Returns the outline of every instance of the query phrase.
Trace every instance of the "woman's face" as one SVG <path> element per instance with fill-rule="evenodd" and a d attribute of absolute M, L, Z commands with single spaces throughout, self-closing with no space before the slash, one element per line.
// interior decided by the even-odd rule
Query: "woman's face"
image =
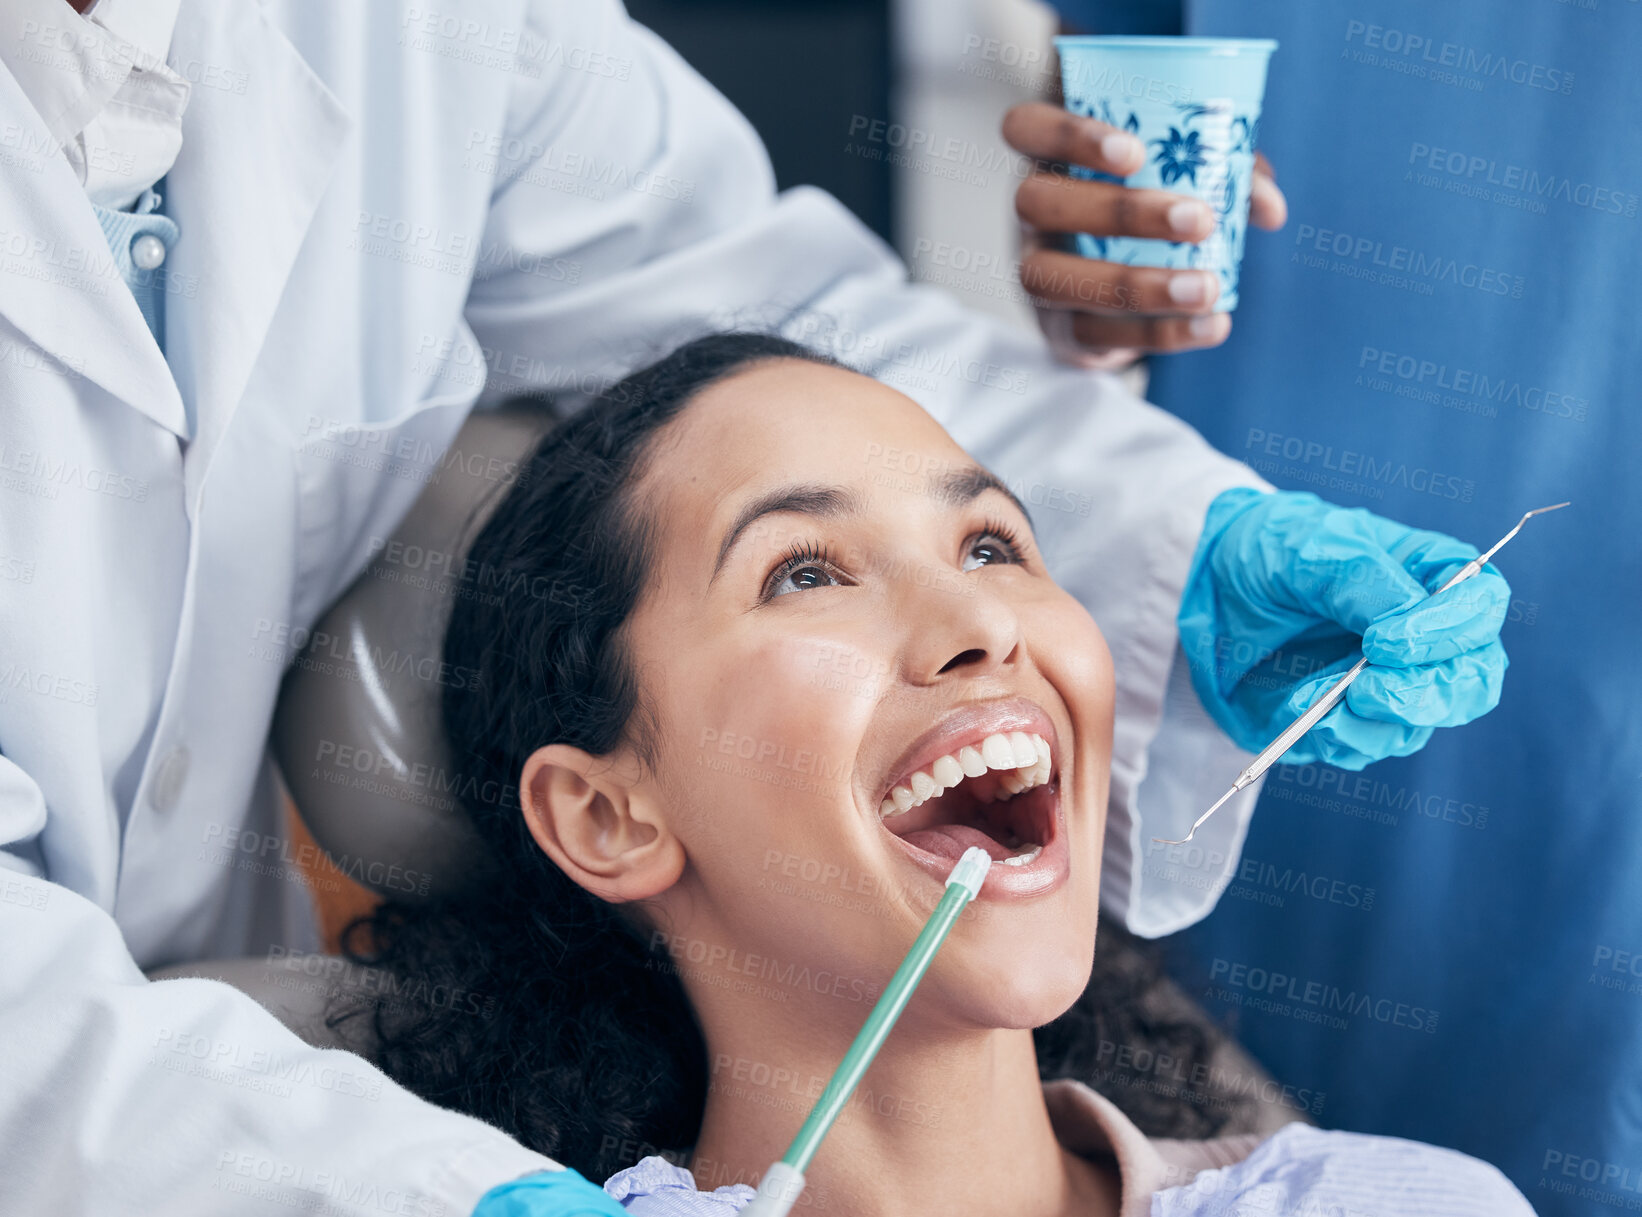
<path fill-rule="evenodd" d="M 803 361 L 781 360 L 756 365 L 702 392 L 658 437 L 638 500 L 657 528 L 658 559 L 626 634 L 638 679 L 660 729 L 660 767 L 634 793 L 657 800 L 688 861 L 680 878 L 651 905 L 693 997 L 712 988 L 806 1006 L 830 997 L 864 1016 L 943 892 L 945 878 L 966 845 L 981 844 L 999 860 L 927 975 L 908 1016 L 986 1027 L 1034 1027 L 1059 1015 L 1084 988 L 1092 961 L 1112 731 L 1113 679 L 1109 650 L 1089 613 L 1049 577 L 1022 509 L 914 401 L 868 377 Z M 900 814 L 882 815 L 930 789 L 917 772 L 949 788 Z M 1008 795 L 1024 774 L 1036 785 Z M 1033 735 L 1050 746 L 1045 767 Z"/>

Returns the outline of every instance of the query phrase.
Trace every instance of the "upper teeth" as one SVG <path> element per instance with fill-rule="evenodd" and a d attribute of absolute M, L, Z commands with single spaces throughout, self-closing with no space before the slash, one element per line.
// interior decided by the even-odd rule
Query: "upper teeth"
<path fill-rule="evenodd" d="M 977 777 L 990 770 L 1008 771 L 998 782 L 1009 797 L 1048 781 L 1051 769 L 1051 752 L 1047 741 L 1037 733 L 1015 732 L 989 734 L 978 747 L 970 745 L 937 759 L 925 770 L 915 771 L 904 784 L 896 785 L 880 806 L 880 818 L 901 814 L 956 786 L 966 777 Z"/>

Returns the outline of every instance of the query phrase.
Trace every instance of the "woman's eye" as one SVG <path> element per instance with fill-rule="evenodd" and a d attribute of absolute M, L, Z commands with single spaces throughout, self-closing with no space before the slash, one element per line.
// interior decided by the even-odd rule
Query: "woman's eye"
<path fill-rule="evenodd" d="M 1022 560 L 1020 550 L 1012 535 L 1005 533 L 1001 530 L 992 530 L 978 535 L 975 543 L 970 546 L 963 567 L 965 571 L 974 569 L 979 565 L 988 565 L 1000 563 L 1018 563 Z M 973 566 L 969 564 L 968 557 L 982 556 L 982 561 Z"/>
<path fill-rule="evenodd" d="M 793 591 L 800 591 L 840 583 L 831 573 L 836 564 L 829 546 L 812 542 L 793 545 L 767 578 L 761 599 L 766 601 Z"/>
<path fill-rule="evenodd" d="M 768 576 L 761 599 L 767 601 L 789 593 L 827 586 L 845 586 L 848 575 L 841 579 L 837 576 L 838 566 L 829 547 L 825 544 L 805 543 L 794 545 Z M 1001 523 L 989 522 L 985 530 L 973 534 L 962 564 L 963 571 L 975 570 L 979 565 L 1020 564 L 1024 561 L 1022 548 L 1014 531 Z"/>
<path fill-rule="evenodd" d="M 785 594 L 790 591 L 798 591 L 839 583 L 824 567 L 811 563 L 791 569 L 780 581 L 775 583 L 770 593 L 771 598 Z"/>

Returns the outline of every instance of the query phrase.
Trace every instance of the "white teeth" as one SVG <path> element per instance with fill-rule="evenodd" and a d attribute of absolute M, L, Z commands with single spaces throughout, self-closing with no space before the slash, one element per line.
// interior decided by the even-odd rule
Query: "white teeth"
<path fill-rule="evenodd" d="M 1007 737 L 1001 734 L 995 734 L 987 737 L 981 744 L 981 756 L 990 769 L 1013 769 L 1016 765 L 1012 748 Z"/>
<path fill-rule="evenodd" d="M 1022 768 L 1035 765 L 1037 760 L 1037 753 L 1034 745 L 1028 735 L 1023 732 L 1016 731 L 1009 734 L 1009 741 L 1014 751 L 1014 768 Z"/>
<path fill-rule="evenodd" d="M 901 814 L 955 787 L 966 777 L 978 777 L 990 770 L 1003 771 L 998 785 L 1003 796 L 1010 797 L 1048 781 L 1052 766 L 1050 745 L 1040 735 L 1018 732 L 990 734 L 978 746 L 968 745 L 933 762 L 928 772 L 917 770 L 901 785 L 897 785 L 879 807 L 880 819 Z"/>
<path fill-rule="evenodd" d="M 1033 845 L 1030 849 L 1023 853 L 1012 855 L 999 861 L 1001 865 L 1019 867 L 1027 865 L 1037 858 L 1041 852 L 1041 845 Z"/>

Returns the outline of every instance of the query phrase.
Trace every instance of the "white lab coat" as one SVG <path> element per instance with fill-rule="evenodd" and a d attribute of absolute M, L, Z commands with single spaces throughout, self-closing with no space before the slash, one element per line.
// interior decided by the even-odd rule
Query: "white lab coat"
<path fill-rule="evenodd" d="M 0 771 L 0 1213 L 285 1213 L 307 1190 L 362 1210 L 466 1214 L 484 1189 L 546 1163 L 480 1122 L 432 1108 L 347 1054 L 309 1049 L 238 991 L 207 980 L 144 981 L 144 968 L 315 945 L 307 893 L 279 863 L 220 848 L 246 830 L 280 839 L 279 790 L 264 741 L 281 673 L 308 627 L 392 532 L 471 409 L 533 384 L 586 389 L 711 324 L 769 322 L 834 349 L 909 392 L 1027 499 L 1058 577 L 1085 600 L 1111 640 L 1120 682 L 1105 900 L 1143 933 L 1166 933 L 1203 915 L 1215 885 L 1158 881 L 1144 866 L 1150 833 L 1182 828 L 1247 760 L 1202 715 L 1174 655 L 1177 596 L 1208 500 L 1228 486 L 1264 484 L 1107 376 L 1054 366 L 1035 337 L 962 310 L 939 292 L 906 285 L 902 264 L 828 195 L 802 188 L 778 197 L 758 139 L 728 103 L 610 1 L 467 0 L 443 13 L 423 4 L 183 0 L 169 62 L 194 83 L 181 154 L 163 189 L 182 236 L 168 260 L 167 361 L 117 276 L 82 190 L 9 73 L 0 75 Z M 1235 857 L 1253 796 L 1198 834 L 1207 850 Z"/>

